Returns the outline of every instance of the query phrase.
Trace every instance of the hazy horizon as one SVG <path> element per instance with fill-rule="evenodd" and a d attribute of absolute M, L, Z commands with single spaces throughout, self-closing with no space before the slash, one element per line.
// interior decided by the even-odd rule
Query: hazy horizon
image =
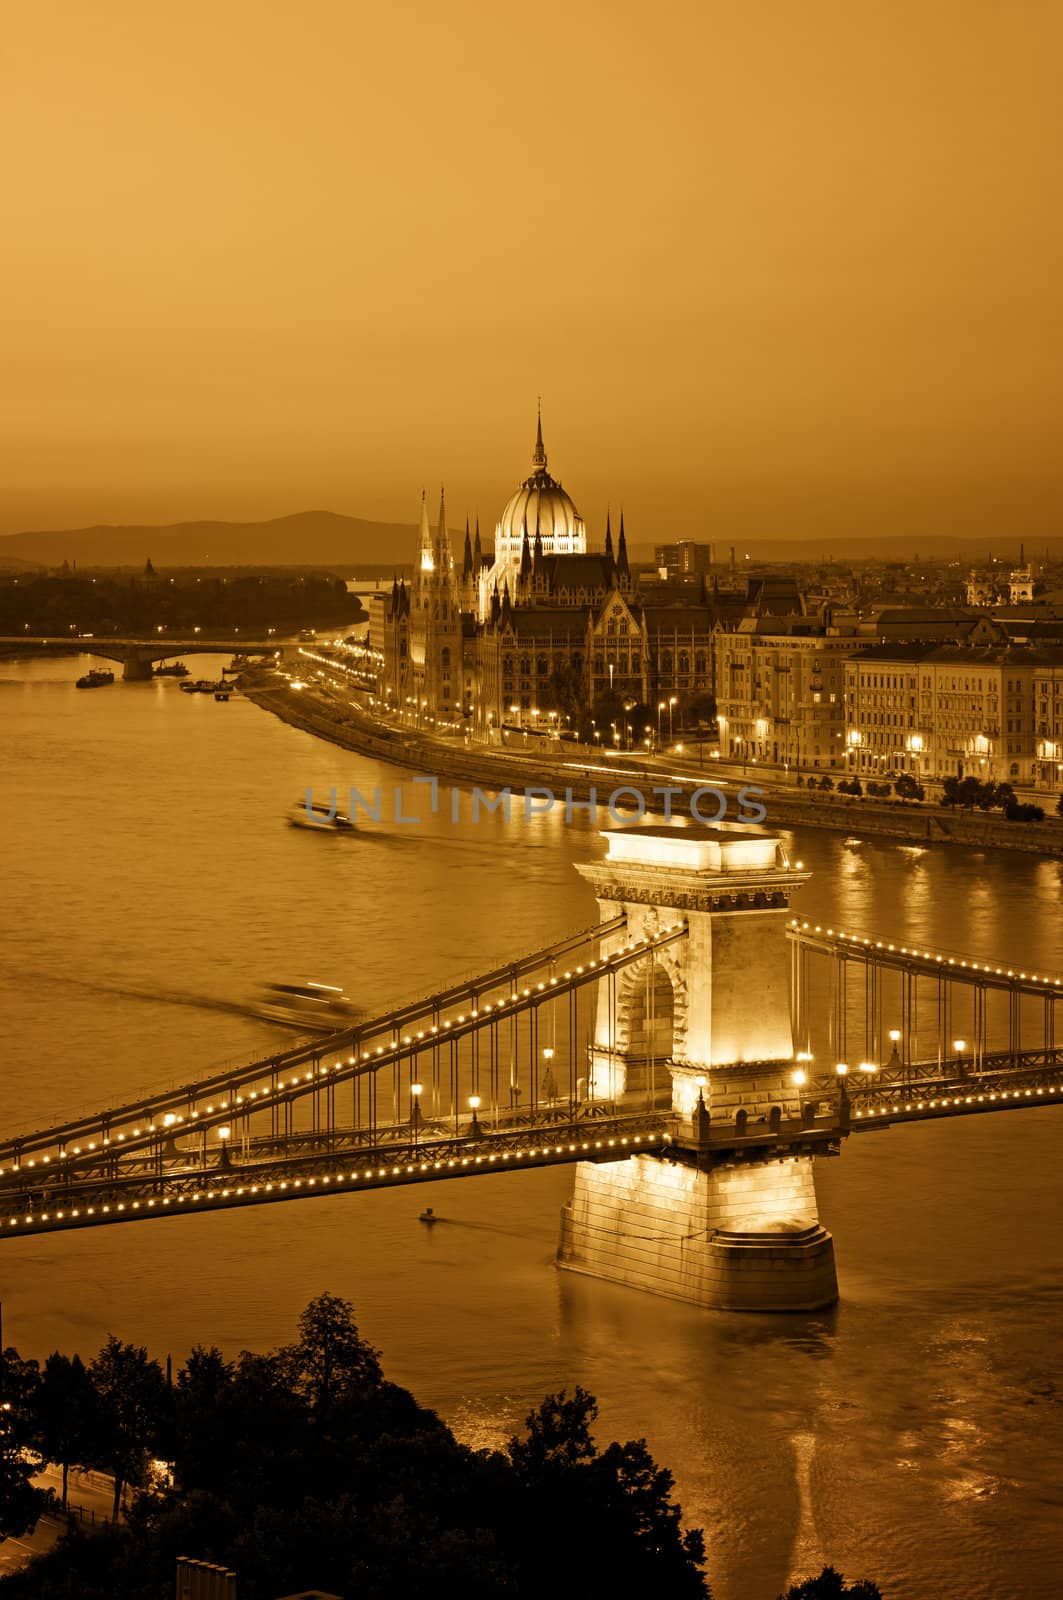
<path fill-rule="evenodd" d="M 1063 11 L 1044 0 L 783 6 L 680 2 L 656 13 L 622 0 L 609 9 L 546 0 L 525 15 L 483 0 L 402 0 L 373 12 L 322 0 L 310 22 L 272 0 L 134 8 L 107 0 L 90 9 L 62 0 L 45 12 L 25 7 L 9 21 L 0 127 L 12 153 L 4 261 L 1 533 L 114 524 L 273 519 L 314 505 L 373 521 L 413 523 L 424 484 L 434 511 L 444 481 L 452 525 L 479 514 L 486 536 L 530 462 L 539 394 L 550 463 L 595 533 L 623 504 L 631 541 L 946 537 L 1035 543 L 1063 531 L 1063 476 L 1056 439 L 1063 405 L 1063 218 L 1058 77 Z"/>

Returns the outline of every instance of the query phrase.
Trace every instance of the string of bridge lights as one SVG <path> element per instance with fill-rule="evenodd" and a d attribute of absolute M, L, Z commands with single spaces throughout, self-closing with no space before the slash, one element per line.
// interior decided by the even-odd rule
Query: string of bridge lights
<path fill-rule="evenodd" d="M 1010 978 L 1017 978 L 1021 981 L 1040 984 L 1057 989 L 1063 985 L 1063 978 L 1037 975 L 967 959 L 952 957 L 916 947 L 900 946 L 841 930 L 814 925 L 793 917 L 789 926 L 798 930 L 837 939 L 861 947 L 933 962 L 940 966 Z"/>
<path fill-rule="evenodd" d="M 331 1074 L 370 1062 L 383 1066 L 404 1049 L 438 1041 L 451 1030 L 489 1015 L 498 1015 L 521 1002 L 581 976 L 602 972 L 639 948 L 654 949 L 687 930 L 683 920 L 662 927 L 653 938 L 631 939 L 607 956 L 593 959 L 565 970 L 560 978 L 554 975 L 533 985 L 517 989 L 497 1000 L 444 1019 L 426 1029 L 403 1035 L 335 1063 L 320 1063 L 306 1072 L 232 1096 L 187 1114 L 167 1112 L 158 1124 L 151 1120 L 144 1128 L 134 1127 L 128 1135 L 124 1132 L 60 1149 L 55 1159 L 63 1161 L 118 1144 L 176 1130 L 200 1121 L 203 1116 L 214 1117 L 241 1107 L 245 1113 L 256 1108 L 249 1106 L 283 1090 L 301 1089 L 316 1078 L 323 1081 Z M 29 1156 L 24 1163 L 16 1162 L 7 1168 L 0 1166 L 0 1175 L 13 1174 L 38 1165 L 36 1158 Z M 215 1130 L 223 1143 L 232 1133 L 228 1127 Z M 42 1155 L 40 1165 L 52 1165 L 53 1157 Z M 411 1091 L 416 1097 L 424 1086 L 411 1083 Z"/>
<path fill-rule="evenodd" d="M 7 1227 L 31 1228 L 50 1223 L 78 1221 L 149 1211 L 159 1212 L 197 1203 L 270 1195 L 279 1196 L 288 1191 L 323 1189 L 352 1180 L 360 1187 L 401 1179 L 446 1176 L 456 1169 L 465 1169 L 535 1158 L 542 1160 L 623 1147 L 672 1143 L 667 1132 L 658 1138 L 636 1135 L 495 1152 L 378 1167 L 287 1180 L 196 1191 L 189 1195 L 154 1197 L 148 1199 L 11 1216 L 7 1220 Z"/>
<path fill-rule="evenodd" d="M 1063 1084 L 1058 1086 L 994 1091 L 972 1095 L 960 1095 L 941 1097 L 928 1100 L 861 1109 L 855 1111 L 855 1117 L 862 1119 L 871 1119 L 875 1117 L 896 1117 L 902 1113 L 913 1114 L 931 1110 L 1013 1100 L 1017 1101 L 1046 1096 L 1058 1096 L 1063 1094 Z"/>

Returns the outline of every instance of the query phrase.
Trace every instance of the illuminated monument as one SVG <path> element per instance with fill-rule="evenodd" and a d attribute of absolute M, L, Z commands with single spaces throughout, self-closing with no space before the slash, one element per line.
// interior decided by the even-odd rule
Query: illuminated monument
<path fill-rule="evenodd" d="M 490 616 L 492 596 L 496 589 L 500 595 L 506 590 L 515 598 L 522 578 L 522 555 L 538 546 L 540 557 L 586 555 L 587 545 L 585 525 L 569 495 L 548 471 L 540 412 L 532 461 L 532 472 L 508 500 L 496 527 L 493 564 L 479 571 L 477 605 L 479 620 L 484 621 Z"/>
<path fill-rule="evenodd" d="M 789 1001 L 786 920 L 791 893 L 809 874 L 788 867 L 779 839 L 770 835 L 660 826 L 607 832 L 608 858 L 578 869 L 594 888 L 604 922 L 626 913 L 625 930 L 602 942 L 603 955 L 631 938 L 649 937 L 681 916 L 689 935 L 655 958 L 651 971 L 630 967 L 601 989 L 587 1095 L 607 1103 L 644 1090 L 648 1059 L 664 1054 L 671 1075 L 673 1108 L 695 1135 L 673 1162 L 650 1156 L 578 1167 L 573 1198 L 564 1209 L 558 1260 L 566 1268 L 708 1306 L 747 1310 L 812 1310 L 837 1300 L 833 1239 L 819 1224 L 811 1153 L 796 1083 Z M 795 1129 L 791 1143 L 757 1137 L 784 1125 Z"/>

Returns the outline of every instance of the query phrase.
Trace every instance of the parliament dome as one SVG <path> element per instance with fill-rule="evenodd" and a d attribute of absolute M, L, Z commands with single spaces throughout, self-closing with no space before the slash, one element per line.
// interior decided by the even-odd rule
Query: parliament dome
<path fill-rule="evenodd" d="M 530 545 L 534 545 L 537 531 L 541 537 L 545 554 L 585 553 L 586 547 L 585 525 L 569 495 L 548 472 L 540 417 L 532 461 L 533 471 L 507 502 L 496 529 L 496 560 L 503 562 L 519 561 L 525 531 Z"/>

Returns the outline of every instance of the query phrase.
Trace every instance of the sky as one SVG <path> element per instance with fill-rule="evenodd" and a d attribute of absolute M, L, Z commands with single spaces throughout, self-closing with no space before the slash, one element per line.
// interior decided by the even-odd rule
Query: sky
<path fill-rule="evenodd" d="M 8 9 L 0 49 L 0 146 L 6 151 L 0 267 L 0 531 L 210 517 L 255 519 L 315 508 L 408 523 L 445 482 L 452 522 L 477 514 L 488 529 L 529 467 L 539 395 L 550 464 L 597 536 L 607 508 L 624 507 L 631 540 L 880 537 L 924 532 L 1013 537 L 1063 533 L 1063 165 L 1061 161 L 1063 9 L 1056 0 L 526 0 L 286 0 L 45 0 Z"/>

